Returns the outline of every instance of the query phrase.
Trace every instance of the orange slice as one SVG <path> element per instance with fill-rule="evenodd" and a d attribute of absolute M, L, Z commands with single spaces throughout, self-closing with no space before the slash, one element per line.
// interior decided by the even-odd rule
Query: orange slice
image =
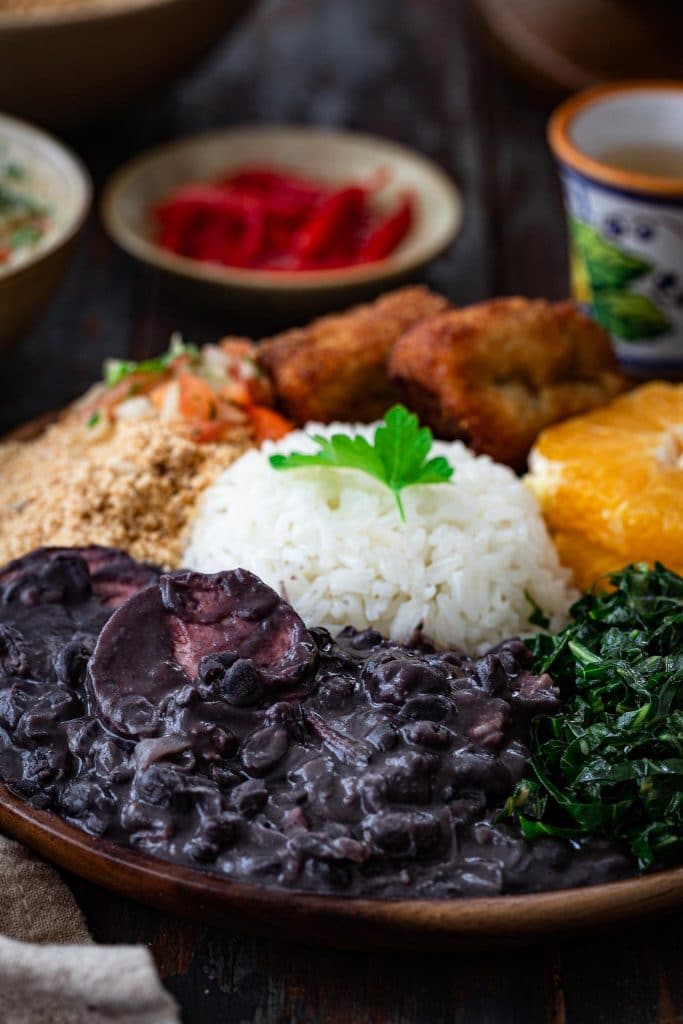
<path fill-rule="evenodd" d="M 563 562 L 573 570 L 577 584 L 586 586 L 604 572 L 615 570 L 632 561 L 660 561 L 677 572 L 683 572 L 683 386 L 653 381 L 588 414 L 572 418 L 541 433 L 529 457 L 530 472 L 526 480 L 538 500 Z"/>

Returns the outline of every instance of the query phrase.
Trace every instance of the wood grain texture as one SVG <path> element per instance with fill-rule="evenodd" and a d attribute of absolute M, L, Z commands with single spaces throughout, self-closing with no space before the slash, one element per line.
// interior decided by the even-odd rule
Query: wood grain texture
<path fill-rule="evenodd" d="M 559 188 L 543 136 L 547 111 L 539 100 L 498 71 L 473 35 L 467 0 L 267 0 L 202 70 L 172 91 L 116 121 L 93 126 L 70 140 L 87 162 L 98 184 L 126 159 L 148 146 L 186 133 L 248 122 L 313 122 L 378 132 L 415 146 L 440 162 L 460 184 L 467 202 L 463 232 L 455 246 L 428 271 L 428 282 L 460 304 L 515 291 L 557 299 L 567 294 L 565 239 Z M 609 932 L 490 951 L 428 954 L 344 953 L 283 941 L 246 939 L 239 916 L 225 929 L 186 923 L 68 875 L 97 940 L 146 942 L 156 956 L 168 986 L 181 1003 L 185 1024 L 603 1024 L 682 1024 L 683 980 L 678 917 L 620 927 Z M 137 268 L 107 242 L 94 215 L 69 276 L 48 316 L 19 349 L 0 360 L 0 432 L 67 402 L 96 378 L 104 355 L 140 356 L 159 351 L 177 326 L 192 340 L 207 341 L 231 330 L 258 332 L 258 320 L 228 323 L 176 305 L 153 273 Z"/>

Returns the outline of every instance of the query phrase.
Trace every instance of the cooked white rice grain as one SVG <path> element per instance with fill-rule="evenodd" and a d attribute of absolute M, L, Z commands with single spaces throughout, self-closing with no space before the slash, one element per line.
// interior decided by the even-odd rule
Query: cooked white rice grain
<path fill-rule="evenodd" d="M 475 457 L 463 444 L 435 442 L 430 455 L 444 455 L 455 469 L 451 484 L 416 486 L 401 491 L 407 521 L 402 523 L 391 491 L 372 478 L 358 471 L 315 468 L 275 471 L 267 459 L 273 452 L 316 451 L 308 433 L 373 435 L 376 425 L 310 424 L 307 432 L 296 431 L 280 441 L 246 453 L 227 469 L 205 493 L 183 561 L 190 568 L 208 573 L 240 566 L 254 572 L 288 598 L 309 626 L 322 625 L 334 632 L 344 626 L 373 627 L 399 641 L 405 641 L 418 626 L 440 647 L 456 646 L 477 654 L 507 637 L 530 631 L 528 593 L 550 619 L 552 628 L 560 628 L 575 594 L 570 589 L 568 572 L 562 568 L 534 498 L 511 470 L 485 457 Z"/>

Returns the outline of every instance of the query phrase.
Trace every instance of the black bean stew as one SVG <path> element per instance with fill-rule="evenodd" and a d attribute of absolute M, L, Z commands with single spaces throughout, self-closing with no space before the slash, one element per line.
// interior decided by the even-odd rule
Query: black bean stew
<path fill-rule="evenodd" d="M 344 630 L 334 641 L 324 629 L 308 630 L 293 609 L 257 577 L 241 569 L 209 576 L 188 572 L 163 575 L 114 549 L 92 548 L 39 550 L 0 569 L 0 777 L 34 806 L 49 809 L 89 833 L 127 843 L 154 856 L 257 883 L 313 891 L 384 897 L 454 897 L 560 888 L 615 879 L 629 872 L 629 862 L 613 845 L 542 839 L 531 846 L 513 826 L 495 823 L 498 810 L 525 769 L 530 720 L 559 706 L 552 679 L 528 672 L 529 652 L 519 640 L 508 640 L 479 660 L 454 651 L 436 652 L 424 641 L 402 647 L 371 631 Z"/>

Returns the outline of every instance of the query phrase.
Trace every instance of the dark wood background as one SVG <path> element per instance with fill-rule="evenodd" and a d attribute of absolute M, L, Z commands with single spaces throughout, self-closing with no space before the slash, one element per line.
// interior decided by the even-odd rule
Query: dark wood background
<path fill-rule="evenodd" d="M 251 121 L 317 123 L 377 132 L 412 145 L 441 162 L 464 191 L 466 210 L 463 232 L 451 250 L 428 270 L 427 282 L 461 304 L 507 292 L 561 298 L 567 291 L 566 249 L 559 188 L 543 136 L 548 104 L 508 78 L 478 41 L 466 0 L 265 0 L 201 69 L 169 92 L 112 121 L 71 134 L 69 140 L 89 166 L 98 187 L 121 162 L 149 145 L 183 134 Z M 168 987 L 181 1002 L 185 1024 L 323 1024 L 436 1024 L 443 1021 L 470 1024 L 674 1024 L 683 1020 L 683 983 L 678 922 L 672 919 L 526 948 L 430 955 L 399 955 L 338 952 L 251 939 L 241 934 L 239 919 L 226 932 L 177 921 L 69 878 L 98 941 L 148 943 Z M 0 433 L 77 395 L 98 376 L 104 356 L 142 355 L 164 349 L 171 329 L 182 328 L 188 340 L 205 341 L 239 329 L 258 335 L 259 322 L 238 323 L 175 307 L 152 272 L 140 269 L 108 242 L 94 213 L 68 277 L 45 318 L 22 344 L 0 361 Z"/>

